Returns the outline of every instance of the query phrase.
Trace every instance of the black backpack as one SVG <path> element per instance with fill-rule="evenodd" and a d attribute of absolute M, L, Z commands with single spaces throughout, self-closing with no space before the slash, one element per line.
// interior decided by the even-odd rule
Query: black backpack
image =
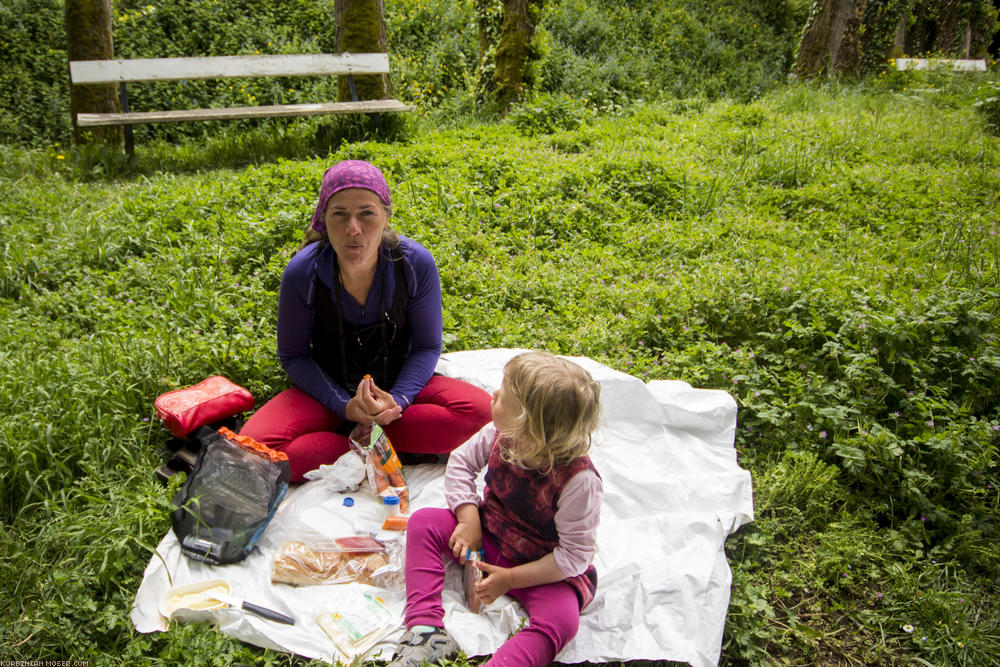
<path fill-rule="evenodd" d="M 193 559 L 214 564 L 224 564 L 240 561 L 251 553 L 287 491 L 290 477 L 290 468 L 286 455 L 268 448 L 244 436 L 239 436 L 225 427 L 215 431 L 203 426 L 196 435 L 201 444 L 196 464 L 173 500 L 172 524 L 183 553 Z"/>

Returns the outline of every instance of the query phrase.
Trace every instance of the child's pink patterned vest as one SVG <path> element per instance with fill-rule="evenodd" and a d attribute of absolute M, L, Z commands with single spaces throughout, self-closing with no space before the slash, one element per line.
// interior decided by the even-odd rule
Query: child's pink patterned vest
<path fill-rule="evenodd" d="M 560 541 L 554 520 L 560 494 L 567 481 L 587 468 L 597 473 L 588 455 L 578 458 L 567 465 L 555 468 L 546 475 L 503 461 L 500 455 L 499 434 L 493 440 L 485 481 L 486 485 L 483 504 L 480 509 L 483 526 L 496 540 L 503 556 L 517 563 L 531 562 L 551 553 Z M 597 571 L 592 564 L 584 573 L 566 580 L 578 594 L 581 610 L 593 599 L 597 583 Z"/>

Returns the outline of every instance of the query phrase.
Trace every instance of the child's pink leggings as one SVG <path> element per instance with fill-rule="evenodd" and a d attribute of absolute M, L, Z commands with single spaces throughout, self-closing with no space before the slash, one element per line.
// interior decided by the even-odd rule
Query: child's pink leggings
<path fill-rule="evenodd" d="M 447 454 L 466 441 L 491 419 L 490 396 L 486 391 L 460 380 L 434 375 L 399 419 L 384 428 L 396 452 L 431 454 Z M 285 452 L 289 458 L 292 482 L 302 482 L 304 473 L 335 461 L 350 448 L 347 435 L 333 432 L 344 423 L 343 419 L 299 389 L 294 387 L 280 393 L 262 406 L 247 421 L 240 432 L 274 449 Z"/>
<path fill-rule="evenodd" d="M 509 590 L 507 594 L 520 602 L 528 613 L 529 623 L 501 646 L 486 664 L 522 667 L 550 665 L 561 649 L 577 635 L 580 611 L 578 598 L 572 587 L 564 581 L 535 587 Z M 415 511 L 407 525 L 405 572 L 407 598 L 405 618 L 407 629 L 416 625 L 443 627 L 444 611 L 441 604 L 445 575 L 444 556 L 455 561 L 447 542 L 458 523 L 455 516 L 449 509 L 426 508 Z M 484 561 L 504 567 L 516 565 L 503 557 L 490 535 L 483 533 Z"/>

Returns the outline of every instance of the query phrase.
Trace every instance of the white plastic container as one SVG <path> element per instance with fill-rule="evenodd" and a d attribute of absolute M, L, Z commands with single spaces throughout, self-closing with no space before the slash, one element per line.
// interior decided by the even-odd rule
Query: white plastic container
<path fill-rule="evenodd" d="M 400 516 L 401 512 L 400 507 L 400 498 L 395 495 L 386 495 L 381 498 L 384 511 L 386 517 Z"/>
<path fill-rule="evenodd" d="M 221 578 L 172 587 L 161 598 L 159 604 L 159 611 L 163 617 L 170 619 L 178 609 L 185 609 L 209 611 L 225 607 L 227 603 L 215 596 L 228 596 L 230 592 L 230 584 Z"/>

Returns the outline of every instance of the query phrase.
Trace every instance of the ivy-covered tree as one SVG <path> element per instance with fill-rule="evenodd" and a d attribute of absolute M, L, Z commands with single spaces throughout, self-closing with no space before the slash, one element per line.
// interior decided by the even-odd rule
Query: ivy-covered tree
<path fill-rule="evenodd" d="M 864 29 L 859 45 L 860 49 L 859 58 L 860 73 L 875 73 L 884 67 L 888 58 L 902 54 L 902 38 L 914 4 L 914 0 L 898 0 L 876 1 L 869 0 L 862 21 Z"/>
<path fill-rule="evenodd" d="M 934 55 L 958 58 L 985 57 L 994 33 L 998 30 L 997 10 L 992 0 L 815 0 L 800 42 L 793 72 L 799 76 L 808 78 L 821 75 L 856 76 L 877 72 L 892 55 Z"/>
<path fill-rule="evenodd" d="M 387 52 L 387 34 L 384 13 L 384 0 L 335 0 L 336 47 L 338 53 L 348 52 L 355 53 Z M 358 100 L 381 99 L 392 98 L 388 74 L 353 76 Z M 344 101 L 352 99 L 347 77 L 341 77 L 339 89 L 339 100 Z"/>
<path fill-rule="evenodd" d="M 114 58 L 111 22 L 111 0 L 65 0 L 65 15 L 68 61 L 110 59 Z M 99 113 L 111 113 L 121 111 L 120 101 L 114 84 L 89 84 L 70 86 L 70 112 L 74 122 L 74 142 L 80 144 L 92 141 L 120 146 L 123 142 L 124 134 L 122 126 L 97 127 L 89 128 L 85 131 L 75 125 L 76 114 L 80 112 Z"/>
<path fill-rule="evenodd" d="M 906 26 L 902 47 L 907 54 L 935 54 L 953 57 L 972 58 L 986 57 L 993 36 L 997 30 L 997 8 L 992 0 L 915 0 L 912 15 Z"/>
<path fill-rule="evenodd" d="M 521 99 L 533 83 L 532 65 L 539 57 L 534 43 L 535 29 L 539 21 L 544 0 L 476 0 L 476 10 L 480 41 L 480 59 L 479 66 L 480 100 L 496 103 L 501 113 L 506 113 L 515 102 Z"/>

